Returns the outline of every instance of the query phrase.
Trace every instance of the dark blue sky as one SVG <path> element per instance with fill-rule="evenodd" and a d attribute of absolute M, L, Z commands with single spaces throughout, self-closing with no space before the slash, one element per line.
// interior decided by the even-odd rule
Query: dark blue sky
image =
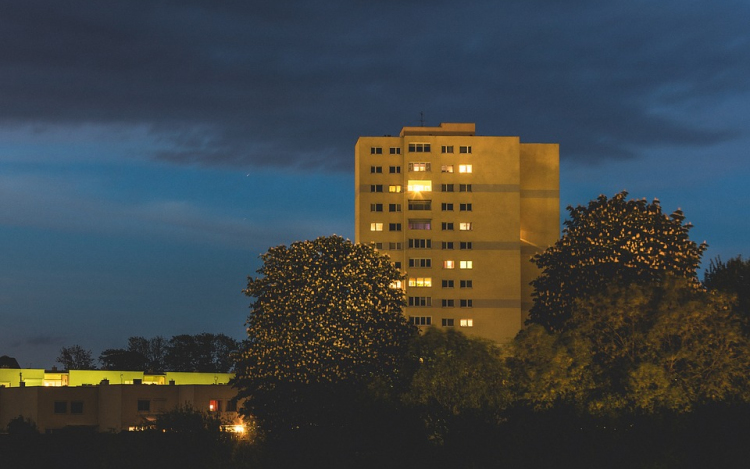
<path fill-rule="evenodd" d="M 0 2 L 0 354 L 10 354 L 26 367 L 51 367 L 61 346 L 77 343 L 98 353 L 104 348 L 124 346 L 127 337 L 220 331 L 241 339 L 248 301 L 240 292 L 267 247 L 334 233 L 353 237 L 353 147 L 359 135 L 397 134 L 403 125 L 417 125 L 422 110 L 429 126 L 445 122 L 476 122 L 479 135 L 519 135 L 525 142 L 558 142 L 561 146 L 561 196 L 563 205 L 584 203 L 602 193 L 610 195 L 625 189 L 634 197 L 659 198 L 666 212 L 681 207 L 694 225 L 692 238 L 710 243 L 706 258 L 750 255 L 750 198 L 748 194 L 750 133 L 750 4 L 746 1 L 467 1 L 343 1 L 237 2 L 128 0 L 107 2 L 38 0 Z"/>

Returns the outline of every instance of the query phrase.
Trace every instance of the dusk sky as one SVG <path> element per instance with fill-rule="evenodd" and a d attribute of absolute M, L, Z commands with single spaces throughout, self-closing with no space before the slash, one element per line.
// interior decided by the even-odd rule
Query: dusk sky
<path fill-rule="evenodd" d="M 691 239 L 710 244 L 704 259 L 750 256 L 750 1 L 734 1 L 440 1 L 118 1 L 0 0 L 0 355 L 16 356 L 22 367 L 51 367 L 62 346 L 78 344 L 98 354 L 105 348 L 125 347 L 127 337 L 222 332 L 241 340 L 250 300 L 241 293 L 267 247 L 334 233 L 354 238 L 353 149 L 359 135 L 398 134 L 402 126 L 419 125 L 420 113 L 431 127 L 444 122 L 475 122 L 478 135 L 520 136 L 523 142 L 560 143 L 562 216 L 565 206 L 627 190 L 632 198 L 659 198 L 667 214 L 680 206 L 694 226 Z"/>

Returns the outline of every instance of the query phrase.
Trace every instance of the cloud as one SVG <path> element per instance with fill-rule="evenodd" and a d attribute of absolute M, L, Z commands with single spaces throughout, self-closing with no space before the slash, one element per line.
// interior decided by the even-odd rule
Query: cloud
<path fill-rule="evenodd" d="M 477 121 L 480 134 L 521 135 L 524 141 L 561 142 L 564 157 L 590 163 L 604 158 L 631 158 L 647 147 L 715 144 L 736 138 L 741 130 L 731 120 L 707 128 L 700 116 L 711 111 L 712 103 L 748 91 L 750 39 L 745 23 L 750 7 L 746 2 L 621 2 L 475 1 L 458 6 L 453 2 L 248 2 L 244 3 L 115 1 L 93 8 L 89 2 L 42 0 L 6 4 L 0 21 L 0 124 L 111 125 L 147 129 L 155 143 L 147 150 L 151 156 L 168 162 L 239 167 L 270 166 L 350 171 L 352 147 L 358 135 L 396 134 L 402 125 L 415 125 L 424 110 L 429 124 L 450 121 Z"/>
<path fill-rule="evenodd" d="M 65 337 L 60 336 L 46 335 L 45 334 L 33 336 L 20 338 L 12 343 L 12 347 L 35 346 L 63 346 L 65 342 Z"/>

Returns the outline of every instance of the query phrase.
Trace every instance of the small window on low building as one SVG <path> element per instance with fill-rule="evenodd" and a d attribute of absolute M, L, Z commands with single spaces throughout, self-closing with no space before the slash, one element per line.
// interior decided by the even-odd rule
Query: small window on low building
<path fill-rule="evenodd" d="M 84 405 L 83 401 L 71 401 L 70 406 L 70 410 L 71 414 L 81 414 L 83 413 Z"/>
<path fill-rule="evenodd" d="M 55 401 L 54 404 L 54 413 L 57 414 L 63 414 L 67 413 L 67 401 Z"/>
<path fill-rule="evenodd" d="M 210 400 L 209 403 L 209 411 L 212 412 L 221 412 L 222 410 L 221 401 L 219 400 Z"/>

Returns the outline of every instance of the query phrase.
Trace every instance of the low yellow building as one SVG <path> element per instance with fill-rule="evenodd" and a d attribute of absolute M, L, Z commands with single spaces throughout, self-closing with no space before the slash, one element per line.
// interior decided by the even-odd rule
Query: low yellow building
<path fill-rule="evenodd" d="M 186 405 L 200 411 L 215 412 L 228 424 L 241 424 L 237 411 L 236 390 L 228 384 L 233 377 L 232 373 L 169 372 L 162 374 L 148 374 L 141 372 L 97 370 L 71 370 L 67 372 L 48 372 L 38 369 L 0 369 L 0 431 L 6 428 L 9 421 L 20 416 L 31 419 L 41 432 L 51 432 L 72 427 L 87 427 L 99 431 L 115 432 L 138 429 L 150 425 L 159 414 Z"/>

